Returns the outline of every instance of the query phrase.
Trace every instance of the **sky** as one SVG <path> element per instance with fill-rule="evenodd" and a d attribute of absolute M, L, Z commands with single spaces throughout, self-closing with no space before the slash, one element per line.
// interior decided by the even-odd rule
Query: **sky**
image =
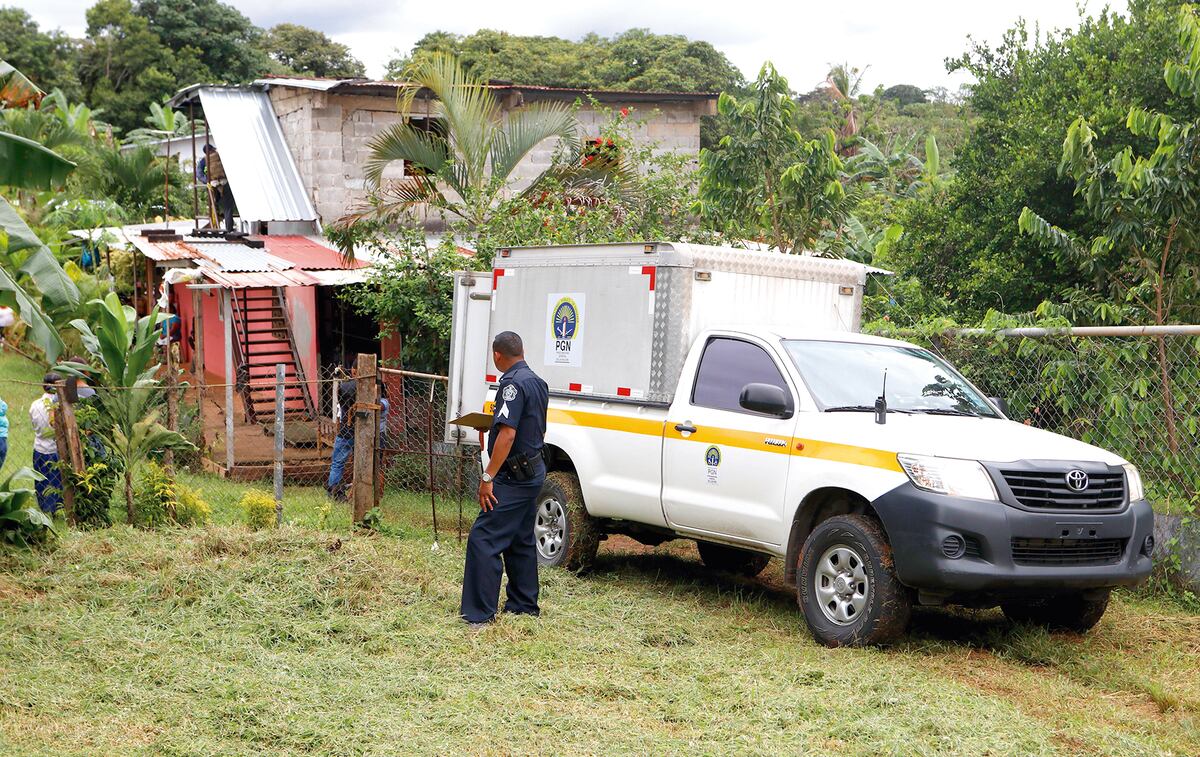
<path fill-rule="evenodd" d="M 369 76 L 379 77 L 397 49 L 406 52 L 426 33 L 440 29 L 464 35 L 484 27 L 526 35 L 550 35 L 574 39 L 592 31 L 608 36 L 636 26 L 660 33 L 680 34 L 714 44 L 752 80 L 765 60 L 771 60 L 796 91 L 806 91 L 822 82 L 831 64 L 846 62 L 865 69 L 865 89 L 902 83 L 954 90 L 969 80 L 965 74 L 947 75 L 944 60 L 963 54 L 972 39 L 995 43 L 1019 17 L 1044 30 L 1076 27 L 1081 3 L 1092 14 L 1104 7 L 1100 0 L 935 0 L 832 2 L 742 0 L 715 2 L 708 0 L 607 0 L 603 2 L 444 0 L 440 2 L 402 0 L 224 0 L 236 6 L 256 24 L 265 28 L 280 22 L 298 23 L 319 29 L 348 46 L 367 66 Z M 0 0 L 26 9 L 44 28 L 58 28 L 80 37 L 85 29 L 84 12 L 95 0 Z M 1112 0 L 1109 6 L 1124 11 L 1125 0 Z"/>

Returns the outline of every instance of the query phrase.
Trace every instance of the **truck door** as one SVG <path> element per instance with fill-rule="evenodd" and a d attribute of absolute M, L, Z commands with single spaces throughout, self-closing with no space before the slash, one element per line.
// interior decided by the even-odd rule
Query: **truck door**
<path fill-rule="evenodd" d="M 461 271 L 454 274 L 451 344 L 447 406 L 447 422 L 470 412 L 482 411 L 488 388 L 487 374 L 492 373 L 490 345 L 488 341 L 491 309 L 492 272 L 465 272 Z M 476 433 L 447 424 L 445 442 L 453 444 L 457 439 L 456 434 L 462 434 L 461 442 L 477 444 Z"/>
<path fill-rule="evenodd" d="M 677 529 L 777 545 L 783 540 L 783 506 L 795 426 L 796 395 L 776 359 L 764 345 L 748 339 L 715 335 L 707 340 L 690 383 L 685 373 L 665 424 L 663 452 L 663 504 L 667 521 Z M 739 402 L 743 387 L 751 382 L 780 386 L 791 401 L 792 412 L 785 419 L 744 410 Z"/>

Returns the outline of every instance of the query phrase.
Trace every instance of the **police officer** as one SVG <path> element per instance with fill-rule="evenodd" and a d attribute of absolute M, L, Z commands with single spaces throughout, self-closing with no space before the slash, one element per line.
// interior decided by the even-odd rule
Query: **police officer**
<path fill-rule="evenodd" d="M 542 451 L 547 421 L 548 385 L 530 369 L 524 359 L 522 339 L 514 332 L 504 331 L 493 340 L 493 362 L 501 373 L 491 428 L 487 438 L 488 464 L 482 474 L 478 493 L 481 510 L 469 534 L 461 606 L 461 617 L 474 627 L 492 621 L 496 613 L 502 569 L 508 575 L 506 613 L 539 615 L 537 561 L 534 531 L 536 500 L 546 475 Z"/>

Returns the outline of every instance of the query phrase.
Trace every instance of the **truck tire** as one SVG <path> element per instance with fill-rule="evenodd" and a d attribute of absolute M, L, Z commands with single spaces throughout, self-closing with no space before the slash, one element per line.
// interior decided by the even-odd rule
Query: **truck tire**
<path fill-rule="evenodd" d="M 700 557 L 705 566 L 711 569 L 749 577 L 757 576 L 769 563 L 769 556 L 755 552 L 704 541 L 698 541 L 697 546 Z"/>
<path fill-rule="evenodd" d="M 1043 626 L 1051 630 L 1085 633 L 1096 625 L 1105 613 L 1109 600 L 1109 593 L 1105 592 L 1100 598 L 1085 598 L 1081 593 L 1072 593 L 1037 599 L 1007 601 L 1000 604 L 1004 614 L 1015 623 L 1024 623 Z"/>
<path fill-rule="evenodd" d="M 567 471 L 555 471 L 548 474 L 538 497 L 535 524 L 535 544 L 540 565 L 566 568 L 579 573 L 592 567 L 599 545 L 601 533 L 595 521 L 587 513 L 577 475 Z"/>
<path fill-rule="evenodd" d="M 882 528 L 877 521 L 862 515 L 850 514 L 829 518 L 818 525 L 806 540 L 802 549 L 797 574 L 797 598 L 811 632 L 816 640 L 829 647 L 878 645 L 891 641 L 904 633 L 910 620 L 912 600 L 909 590 L 900 583 L 895 573 L 892 552 Z"/>

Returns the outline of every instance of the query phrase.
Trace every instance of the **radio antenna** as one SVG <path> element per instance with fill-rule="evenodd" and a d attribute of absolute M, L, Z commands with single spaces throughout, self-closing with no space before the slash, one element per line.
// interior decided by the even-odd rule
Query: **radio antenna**
<path fill-rule="evenodd" d="M 881 425 L 886 424 L 887 413 L 888 411 L 886 396 L 887 370 L 885 367 L 883 375 L 883 380 L 881 394 L 875 401 L 875 422 Z"/>

